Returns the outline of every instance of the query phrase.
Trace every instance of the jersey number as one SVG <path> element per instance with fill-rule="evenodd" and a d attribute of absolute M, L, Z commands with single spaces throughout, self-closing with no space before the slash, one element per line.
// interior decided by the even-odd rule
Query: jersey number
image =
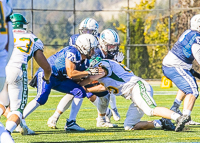
<path fill-rule="evenodd" d="M 5 24 L 6 22 L 5 21 L 4 14 L 2 1 L 0 1 L 0 33 L 3 34 L 7 34 L 7 29 L 5 28 Z"/>
<path fill-rule="evenodd" d="M 17 47 L 20 51 L 25 53 L 30 54 L 30 51 L 32 50 L 30 50 L 32 46 L 32 42 L 30 38 L 27 38 L 23 37 L 18 40 L 25 42 L 26 42 L 26 46 L 22 47 Z M 16 40 L 14 37 L 14 42 L 16 42 Z"/>

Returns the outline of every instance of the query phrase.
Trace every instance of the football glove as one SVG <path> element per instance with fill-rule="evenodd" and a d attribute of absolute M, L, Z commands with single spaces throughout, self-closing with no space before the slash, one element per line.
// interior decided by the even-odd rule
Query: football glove
<path fill-rule="evenodd" d="M 118 62 L 122 62 L 124 58 L 124 56 L 122 52 L 118 52 L 114 57 L 114 60 Z"/>
<path fill-rule="evenodd" d="M 92 68 L 88 68 L 88 69 L 87 72 L 88 70 L 88 75 L 99 75 L 99 70 L 97 66 L 96 68 L 90 67 Z"/>
<path fill-rule="evenodd" d="M 190 70 L 190 71 L 193 76 L 198 78 L 199 80 L 200 78 L 200 74 L 193 69 Z"/>

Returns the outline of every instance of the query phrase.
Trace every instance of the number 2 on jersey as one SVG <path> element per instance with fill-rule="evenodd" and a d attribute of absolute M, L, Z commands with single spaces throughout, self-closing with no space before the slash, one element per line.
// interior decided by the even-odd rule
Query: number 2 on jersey
<path fill-rule="evenodd" d="M 5 26 L 6 21 L 5 23 L 5 21 L 4 14 L 2 1 L 0 1 L 0 33 L 3 34 L 7 34 L 7 30 Z"/>
<path fill-rule="evenodd" d="M 32 50 L 30 50 L 32 46 L 32 42 L 30 38 L 27 38 L 23 37 L 18 40 L 22 41 L 26 43 L 26 46 L 21 47 L 17 47 L 20 51 L 25 53 L 30 54 L 30 51 Z M 16 42 L 16 40 L 14 37 L 14 42 Z"/>

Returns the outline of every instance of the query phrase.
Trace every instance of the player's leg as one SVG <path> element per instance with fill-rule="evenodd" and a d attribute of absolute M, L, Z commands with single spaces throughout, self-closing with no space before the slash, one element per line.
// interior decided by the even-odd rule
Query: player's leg
<path fill-rule="evenodd" d="M 189 70 L 185 70 L 185 69 L 169 67 L 163 66 L 163 72 L 165 75 L 167 77 L 172 80 L 172 81 L 180 90 L 184 92 L 186 96 L 185 97 L 183 111 L 183 116 L 179 119 L 175 130 L 177 131 L 181 131 L 184 127 L 186 122 L 187 124 L 188 120 L 192 120 L 191 119 L 190 115 L 194 105 L 195 101 L 199 94 L 198 91 L 198 86 L 196 82 L 196 79 L 194 78 Z"/>
<path fill-rule="evenodd" d="M 71 105 L 73 99 L 76 98 L 83 98 L 87 96 L 86 92 L 83 87 L 78 84 L 74 81 L 70 79 L 66 79 L 68 80 L 62 82 L 58 87 L 54 88 L 56 90 L 61 92 L 68 93 L 67 95 L 71 97 L 71 96 L 74 97 L 70 99 L 64 104 L 68 103 L 67 104 Z M 66 125 L 64 128 L 66 131 L 72 130 L 79 131 L 84 131 L 85 129 L 79 126 L 76 122 L 76 120 L 67 120 Z M 58 110 L 61 110 L 61 112 L 65 112 L 63 111 L 69 108 L 70 107 L 67 107 L 63 110 L 62 109 L 58 107 Z M 77 108 L 76 112 L 78 113 L 78 112 L 80 108 Z"/>
<path fill-rule="evenodd" d="M 8 89 L 8 85 L 9 84 L 5 83 L 3 88 L 1 92 L 0 93 L 0 116 L 4 114 L 6 110 L 6 108 L 9 104 L 9 100 Z"/>
<path fill-rule="evenodd" d="M 158 116 L 169 119 L 177 120 L 181 115 L 170 110 L 164 107 L 157 107 L 157 106 L 152 96 L 153 96 L 153 90 L 151 86 L 145 81 L 143 80 L 141 80 L 137 82 L 137 83 L 134 87 L 132 91 L 131 99 L 146 115 L 151 116 Z"/>
<path fill-rule="evenodd" d="M 139 120 L 143 117 L 144 113 L 143 112 L 140 108 L 139 109 L 135 103 L 131 103 L 127 112 L 125 121 L 124 122 L 124 129 L 127 130 L 145 130 L 155 128 L 161 128 L 162 126 L 162 122 L 160 120 L 148 121 L 143 121 Z"/>
<path fill-rule="evenodd" d="M 8 55 L 6 50 L 5 49 L 1 51 L 0 52 L 0 64 L 1 62 L 0 66 L 0 70 L 1 68 L 0 73 L 0 93 L 2 89 L 3 89 L 6 78 L 5 68 L 7 63 L 7 55 Z"/>
<path fill-rule="evenodd" d="M 66 94 L 60 101 L 57 107 L 55 112 L 54 113 L 48 120 L 47 125 L 52 128 L 56 129 L 56 127 L 57 129 L 56 124 L 61 114 L 67 110 L 71 104 L 71 100 L 72 98 L 71 94 Z"/>
<path fill-rule="evenodd" d="M 110 105 L 112 114 L 115 121 L 119 121 L 120 120 L 120 116 L 117 109 L 116 103 L 116 99 L 115 94 L 111 93 L 110 96 Z"/>
<path fill-rule="evenodd" d="M 110 98 L 110 94 L 105 95 L 107 96 L 99 97 L 97 95 L 98 101 L 97 109 L 98 111 L 97 126 L 98 127 L 112 127 L 110 128 L 114 127 L 118 127 L 117 126 L 116 124 L 109 123 L 111 122 L 106 122 L 106 118 L 105 117 L 109 102 Z"/>
<path fill-rule="evenodd" d="M 14 142 L 10 134 L 8 134 L 10 133 L 6 131 L 2 123 L 0 123 L 0 142 L 3 143 L 14 143 Z"/>
<path fill-rule="evenodd" d="M 48 97 L 50 93 L 52 87 L 55 83 L 55 78 L 53 77 L 50 78 L 50 84 L 46 84 L 46 82 L 42 80 L 43 74 L 43 72 L 39 72 L 37 76 L 37 96 L 33 100 L 28 103 L 23 112 L 23 119 L 24 119 L 36 109 L 41 105 L 44 105 L 48 99 Z M 20 131 L 22 135 L 30 134 L 34 134 L 34 132 L 30 129 L 28 127 L 25 122 L 25 120 L 22 120 L 24 121 L 20 123 L 21 127 L 22 127 Z"/>
<path fill-rule="evenodd" d="M 22 118 L 22 113 L 25 106 L 26 106 L 28 93 L 27 80 L 27 78 L 26 65 L 22 65 L 21 69 L 9 66 L 7 66 L 6 71 L 7 75 L 8 91 L 10 102 L 10 106 L 11 112 L 8 113 L 6 124 L 6 130 L 8 130 L 11 134 L 13 131 L 17 126 Z M 15 71 L 14 73 L 13 75 L 13 71 Z"/>

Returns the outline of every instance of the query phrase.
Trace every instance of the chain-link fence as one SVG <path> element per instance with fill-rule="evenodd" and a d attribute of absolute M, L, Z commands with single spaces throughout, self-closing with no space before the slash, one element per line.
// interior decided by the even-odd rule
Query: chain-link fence
<path fill-rule="evenodd" d="M 199 12 L 200 4 L 197 0 L 105 0 L 30 0 L 11 0 L 9 1 L 14 13 L 22 13 L 29 22 L 28 29 L 44 42 L 45 50 L 45 54 L 47 58 L 65 46 L 67 46 L 71 35 L 78 33 L 78 27 L 80 22 L 84 19 L 88 17 L 94 18 L 99 24 L 99 32 L 107 28 L 111 28 L 117 31 L 120 37 L 121 45 L 120 49 L 125 55 L 124 64 L 128 66 L 135 74 L 144 78 L 159 79 L 162 75 L 162 60 L 177 39 L 184 30 L 188 29 L 190 25 L 189 22 L 191 17 L 195 14 Z M 29 78 L 31 78 L 37 70 L 38 66 L 33 60 L 29 64 Z"/>

